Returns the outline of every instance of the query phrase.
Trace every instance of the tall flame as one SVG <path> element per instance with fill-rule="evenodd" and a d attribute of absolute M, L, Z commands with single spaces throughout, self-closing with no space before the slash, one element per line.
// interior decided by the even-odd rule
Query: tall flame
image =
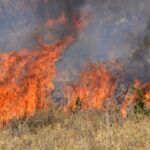
<path fill-rule="evenodd" d="M 106 70 L 106 66 L 103 64 L 90 64 L 82 73 L 81 71 L 80 77 L 78 82 L 65 87 L 65 94 L 68 99 L 68 104 L 64 107 L 64 111 L 74 111 L 78 109 L 78 107 L 82 110 L 86 110 L 90 109 L 95 110 L 100 110 L 104 107 L 105 109 L 105 105 L 108 99 L 109 100 L 113 101 L 115 92 L 114 92 L 117 88 L 117 86 L 110 73 Z M 135 103 L 138 99 L 138 94 L 137 92 L 133 90 L 129 90 L 125 96 L 124 100 L 121 106 L 120 111 L 122 118 L 126 117 L 128 112 L 128 108 L 130 105 Z M 134 89 L 140 90 L 143 93 L 144 107 L 150 108 L 150 82 L 144 83 L 144 84 L 139 81 L 140 80 L 135 80 L 133 84 Z"/>
<path fill-rule="evenodd" d="M 66 87 L 65 93 L 69 101 L 67 105 L 64 109 L 65 111 L 76 110 L 76 105 L 78 98 L 80 101 L 81 105 L 81 109 L 84 110 L 90 109 L 99 110 L 101 109 L 103 104 L 109 99 L 112 99 L 113 92 L 115 87 L 115 84 L 110 74 L 106 71 L 105 67 L 101 64 L 94 64 L 89 66 L 81 73 L 79 81 L 75 84 L 70 85 L 72 86 Z"/>
<path fill-rule="evenodd" d="M 65 48 L 71 43 L 72 43 L 74 39 L 72 36 L 68 36 L 63 40 L 51 45 L 43 45 L 37 50 L 32 51 L 25 49 L 19 51 L 3 52 L 0 53 L 0 124 L 3 124 L 14 118 L 21 118 L 21 117 L 33 115 L 37 109 L 46 108 L 50 103 L 50 94 L 54 89 L 53 81 L 56 75 L 56 67 L 55 63 L 60 57 Z"/>

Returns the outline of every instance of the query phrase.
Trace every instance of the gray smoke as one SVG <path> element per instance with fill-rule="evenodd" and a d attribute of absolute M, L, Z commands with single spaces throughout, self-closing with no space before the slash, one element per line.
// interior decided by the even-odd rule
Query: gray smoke
<path fill-rule="evenodd" d="M 65 53 L 62 61 L 58 65 L 60 72 L 64 72 L 64 79 L 67 75 L 69 80 L 71 78 L 76 78 L 79 74 L 80 70 L 85 66 L 86 62 L 104 62 L 111 59 L 116 59 L 121 62 L 124 66 L 120 74 L 120 78 L 124 78 L 126 80 L 130 81 L 136 79 L 144 79 L 148 80 L 150 76 L 149 69 L 149 47 L 147 42 L 144 42 L 149 36 L 150 4 L 150 0 L 124 0 L 126 1 L 120 0 L 86 0 L 86 5 L 82 6 L 82 11 L 91 11 L 93 17 L 88 27 L 84 31 L 79 34 L 77 42 L 73 44 L 71 48 Z M 146 70 L 148 71 L 146 76 Z M 66 72 L 63 71 L 66 70 Z"/>
<path fill-rule="evenodd" d="M 62 60 L 58 64 L 58 75 L 65 80 L 72 78 L 76 78 L 87 62 L 100 62 L 112 59 L 116 59 L 124 65 L 123 71 L 120 75 L 121 78 L 125 78 L 126 80 L 141 79 L 149 80 L 150 73 L 149 64 L 150 63 L 149 56 L 149 36 L 150 29 L 149 25 L 150 15 L 150 0 L 12 0 L 1 0 L 0 3 L 0 50 L 8 50 L 24 48 L 32 48 L 36 45 L 35 39 L 36 35 L 39 35 L 43 41 L 50 43 L 54 41 L 62 38 L 68 35 L 73 34 L 77 36 L 76 42 L 65 52 Z M 73 26 L 73 17 L 75 16 L 84 22 L 84 14 L 91 14 L 91 20 L 88 26 L 81 32 L 77 33 Z M 57 25 L 51 29 L 46 26 L 45 25 L 48 19 L 57 19 L 63 12 L 66 17 L 68 22 L 63 25 Z M 54 36 L 51 40 L 49 35 Z"/>
<path fill-rule="evenodd" d="M 145 30 L 142 35 L 140 35 L 133 39 L 136 41 L 132 43 L 134 43 L 134 50 L 131 54 L 131 55 L 128 59 L 128 63 L 127 61 L 125 68 L 126 66 L 126 70 L 125 74 L 127 78 L 131 80 L 138 79 L 143 80 L 141 81 L 146 81 L 150 80 L 150 22 L 147 22 L 147 26 Z"/>
<path fill-rule="evenodd" d="M 80 17 L 80 7 L 84 4 L 84 0 L 30 0 L 1 0 L 0 3 L 0 23 L 1 21 L 0 28 L 0 50 L 9 50 L 16 49 L 18 50 L 22 48 L 33 48 L 36 43 L 35 42 L 35 38 L 38 34 L 42 39 L 42 40 L 49 43 L 64 37 L 65 36 L 69 34 L 76 34 L 72 24 L 73 24 L 72 19 L 72 18 L 75 14 L 78 17 Z M 61 16 L 63 12 L 67 19 L 67 23 L 64 25 L 57 25 L 50 29 L 46 25 L 47 20 L 50 19 L 56 20 L 57 18 Z M 51 34 L 54 38 L 53 39 L 49 39 L 49 38 Z"/>

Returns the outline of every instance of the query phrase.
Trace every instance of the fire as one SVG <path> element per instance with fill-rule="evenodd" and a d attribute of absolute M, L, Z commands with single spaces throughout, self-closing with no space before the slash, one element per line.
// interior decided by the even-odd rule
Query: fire
<path fill-rule="evenodd" d="M 61 55 L 68 45 L 72 43 L 77 35 L 78 34 L 74 34 L 80 31 L 75 27 L 80 24 L 81 27 L 83 23 L 80 17 L 78 19 L 78 23 L 74 23 L 74 18 L 73 16 L 72 21 L 69 25 L 71 25 L 73 32 L 69 33 L 64 39 L 50 45 L 48 44 L 43 44 L 41 40 L 38 35 L 35 37 L 38 44 L 37 49 L 33 50 L 26 49 L 22 49 L 18 51 L 0 52 L 0 126 L 5 124 L 14 118 L 18 119 L 19 118 L 30 116 L 34 115 L 35 111 L 40 109 L 44 109 L 51 105 L 51 94 L 54 90 L 54 86 L 53 82 L 56 76 L 56 62 L 60 59 Z M 49 28 L 53 28 L 55 26 L 68 26 L 69 21 L 64 11 L 58 18 L 54 19 L 49 18 L 44 25 Z M 49 0 L 43 0 L 44 3 L 47 4 Z M 53 37 L 53 35 L 49 34 L 50 37 Z"/>
<path fill-rule="evenodd" d="M 92 64 L 94 65 L 90 65 L 81 73 L 79 81 L 75 84 L 70 85 L 72 86 L 66 87 L 65 93 L 69 101 L 67 105 L 64 109 L 66 111 L 75 111 L 77 106 L 77 100 L 80 100 L 81 110 L 85 110 L 90 109 L 99 110 L 101 109 L 103 104 L 109 99 L 113 100 L 112 99 L 113 93 L 115 86 L 115 84 L 111 76 L 106 70 L 104 66 L 105 65 L 99 64 Z"/>
<path fill-rule="evenodd" d="M 145 107 L 150 108 L 150 82 L 149 82 L 142 84 L 139 80 L 135 80 L 133 86 L 136 90 L 137 89 L 141 90 L 144 95 L 144 101 Z M 121 107 L 121 114 L 124 119 L 127 115 L 129 105 L 130 105 L 136 102 L 138 97 L 138 93 L 134 91 L 130 91 L 132 92 L 128 92 L 125 97 L 125 98 Z"/>
<path fill-rule="evenodd" d="M 0 53 L 0 125 L 7 123 L 10 120 L 14 118 L 20 118 L 33 115 L 37 109 L 47 108 L 50 105 L 51 101 L 50 93 L 54 90 L 53 82 L 55 78 L 56 74 L 56 67 L 55 63 L 60 57 L 65 48 L 75 40 L 71 35 L 62 40 L 51 45 L 44 44 L 37 50 L 31 50 L 23 49 L 19 51 L 3 52 Z"/>
<path fill-rule="evenodd" d="M 111 102 L 114 102 L 115 90 L 117 90 L 117 84 L 116 84 L 112 74 L 110 74 L 106 68 L 107 68 L 107 63 L 105 64 L 91 64 L 82 72 L 81 73 L 78 82 L 65 86 L 64 91 L 65 94 L 68 99 L 68 104 L 64 107 L 64 111 L 67 112 L 79 110 L 83 111 L 88 110 L 100 110 L 104 108 L 105 110 L 105 105 L 108 100 L 111 100 Z M 145 83 L 141 83 L 139 80 L 135 80 L 133 84 L 133 90 L 129 90 L 125 96 L 124 100 L 121 106 L 120 111 L 122 118 L 125 118 L 127 115 L 129 106 L 134 104 L 138 99 L 138 94 L 137 90 L 139 90 L 142 92 L 144 101 L 144 107 L 149 108 L 150 108 L 150 82 Z"/>

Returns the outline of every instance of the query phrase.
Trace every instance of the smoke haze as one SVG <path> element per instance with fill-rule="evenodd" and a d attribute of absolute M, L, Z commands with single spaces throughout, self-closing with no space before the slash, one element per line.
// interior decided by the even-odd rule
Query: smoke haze
<path fill-rule="evenodd" d="M 54 41 L 62 38 L 70 34 L 78 34 L 76 41 L 64 55 L 62 60 L 58 64 L 59 73 L 66 75 L 65 71 L 69 71 L 75 75 L 86 63 L 91 61 L 94 62 L 103 61 L 111 59 L 118 59 L 122 61 L 129 70 L 124 73 L 132 80 L 133 74 L 137 76 L 137 78 L 143 78 L 144 74 L 137 75 L 137 72 L 142 72 L 148 69 L 148 74 L 146 78 L 147 80 L 149 77 L 149 68 L 144 66 L 149 66 L 149 46 L 145 46 L 145 39 L 149 36 L 150 0 L 125 0 L 127 1 L 119 0 L 60 0 L 12 0 L 1 0 L 0 3 L 0 42 L 0 50 L 11 50 L 15 49 L 18 50 L 22 48 L 32 48 L 36 45 L 35 40 L 36 35 L 39 35 L 43 41 L 50 43 Z M 91 19 L 89 24 L 81 33 L 74 33 L 76 32 L 72 26 L 72 17 L 77 15 L 84 23 L 84 14 L 91 14 Z M 49 18 L 56 20 L 63 12 L 67 20 L 66 25 L 57 25 L 52 28 L 48 28 L 45 24 Z M 134 67 L 134 74 L 133 72 Z"/>

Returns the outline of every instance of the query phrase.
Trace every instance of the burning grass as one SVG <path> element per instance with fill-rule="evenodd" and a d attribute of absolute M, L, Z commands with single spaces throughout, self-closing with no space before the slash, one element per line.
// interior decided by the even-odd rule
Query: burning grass
<path fill-rule="evenodd" d="M 65 94 L 68 99 L 68 102 L 64 109 L 65 112 L 72 112 L 81 111 L 92 110 L 96 111 L 97 110 L 101 111 L 102 110 L 106 111 L 107 109 L 107 103 L 109 102 L 112 104 L 116 104 L 119 99 L 115 100 L 115 91 L 117 90 L 118 86 L 116 81 L 111 73 L 109 73 L 104 64 L 98 63 L 100 64 L 91 64 L 84 69 L 81 73 L 78 81 L 69 85 L 65 86 Z M 137 106 L 140 110 L 141 108 L 140 113 L 147 112 L 149 112 L 150 104 L 150 84 L 149 82 L 143 83 L 139 80 L 135 80 L 133 84 L 131 83 L 129 87 L 125 93 L 123 94 L 124 96 L 123 101 L 119 109 L 120 109 L 120 113 L 122 117 L 122 118 L 126 118 L 128 114 L 129 107 L 135 104 L 134 111 L 138 112 L 137 111 Z"/>
<path fill-rule="evenodd" d="M 93 109 L 94 110 L 101 110 L 103 104 L 109 99 L 111 99 L 112 102 L 113 100 L 113 92 L 115 87 L 115 83 L 113 80 L 113 79 L 102 64 L 91 64 L 80 74 L 80 78 L 77 84 L 73 84 L 65 88 L 65 93 L 69 101 L 67 106 L 65 107 L 65 111 L 75 111 L 77 105 L 80 105 L 80 109 L 83 110 Z M 80 100 L 80 104 L 78 104 L 79 102 Z"/>
<path fill-rule="evenodd" d="M 53 81 L 54 81 L 56 74 L 56 68 L 55 63 L 59 58 L 65 47 L 73 41 L 73 37 L 69 37 L 55 44 L 51 45 L 45 45 L 37 51 L 25 51 L 5 53 L 1 53 L 1 65 L 2 73 L 0 77 L 0 115 L 0 125 L 2 126 L 10 121 L 14 119 L 27 118 L 34 115 L 36 111 L 42 109 L 46 110 L 49 106 L 53 107 L 52 102 L 51 96 L 54 89 Z M 117 86 L 116 82 L 113 77 L 108 71 L 103 64 L 91 64 L 81 72 L 79 80 L 77 82 L 64 87 L 65 95 L 68 99 L 66 106 L 64 106 L 62 111 L 75 113 L 77 112 L 90 110 L 97 111 L 108 111 L 108 107 L 110 107 L 106 105 L 109 103 L 114 106 L 116 102 L 115 97 L 115 91 Z M 150 86 L 149 82 L 145 83 L 136 80 L 133 85 L 132 91 L 128 90 L 124 95 L 124 99 L 122 104 L 120 108 L 118 109 L 122 117 L 122 118 L 126 118 L 128 114 L 128 110 L 129 106 L 134 105 L 135 110 L 137 110 L 138 106 L 141 110 L 141 114 L 143 112 L 149 112 L 145 109 L 149 109 L 150 101 L 149 95 L 150 91 Z M 31 64 L 28 62 L 32 62 Z"/>
<path fill-rule="evenodd" d="M 4 52 L 0 53 L 0 68 L 1 72 L 0 77 L 0 125 L 6 124 L 9 121 L 15 118 L 16 119 L 24 117 L 32 116 L 37 110 L 42 109 L 46 109 L 51 102 L 51 93 L 54 89 L 53 81 L 55 80 L 56 72 L 56 62 L 60 57 L 65 48 L 74 41 L 73 37 L 69 36 L 55 44 L 49 45 L 45 45 L 41 46 L 38 50 L 33 51 L 27 50 L 22 50 L 18 52 Z"/>
<path fill-rule="evenodd" d="M 55 90 L 54 83 L 56 76 L 57 69 L 56 68 L 56 63 L 60 58 L 65 49 L 76 40 L 78 32 L 82 30 L 89 23 L 89 19 L 83 23 L 78 15 L 76 17 L 71 15 L 68 19 L 67 16 L 64 12 L 57 19 L 53 19 L 49 18 L 47 21 L 46 26 L 51 28 L 57 25 L 62 25 L 67 27 L 71 25 L 68 35 L 62 37 L 57 39 L 57 42 L 50 44 L 46 44 L 37 34 L 36 41 L 37 45 L 35 50 L 26 49 L 22 49 L 18 51 L 0 52 L 0 127 L 6 124 L 10 121 L 14 119 L 18 119 L 26 117 L 33 116 L 37 110 L 43 109 L 47 109 L 51 105 L 52 101 L 51 97 L 54 90 Z M 89 18 L 86 14 L 84 17 Z M 49 1 L 45 1 L 46 4 Z"/>
<path fill-rule="evenodd" d="M 123 118 L 127 117 L 128 112 L 128 108 L 132 105 L 135 105 L 134 109 L 135 113 L 144 113 L 149 114 L 150 106 L 150 96 L 149 98 L 150 92 L 150 84 L 149 82 L 143 83 L 139 82 L 141 81 L 136 80 L 133 84 L 132 88 L 131 86 L 131 91 L 126 93 L 125 98 L 121 107 L 121 113 Z"/>
<path fill-rule="evenodd" d="M 61 41 L 58 37 L 58 42 L 51 44 L 44 44 L 41 39 L 37 36 L 37 46 L 35 50 L 21 49 L 20 51 L 0 52 L 0 130 L 0 149 L 84 149 L 148 149 L 150 146 L 149 137 L 150 139 L 149 118 L 150 98 L 150 82 L 143 83 L 132 78 L 133 86 L 125 92 L 123 102 L 120 107 L 114 105 L 116 104 L 115 93 L 118 87 L 116 79 L 111 72 L 122 73 L 124 69 L 131 70 L 128 68 L 123 68 L 119 61 L 114 62 L 110 60 L 103 63 L 91 64 L 81 72 L 77 81 L 70 83 L 70 85 L 64 86 L 64 95 L 68 100 L 65 106 L 62 106 L 61 112 L 55 112 L 58 110 L 53 110 L 52 95 L 55 89 L 54 83 L 57 70 L 56 63 L 60 58 L 65 49 L 75 40 L 77 39 L 77 34 L 83 30 L 88 24 L 92 17 L 91 13 L 77 12 L 77 13 L 69 7 L 71 3 L 68 0 L 66 3 L 69 10 L 61 13 L 57 18 L 49 17 L 44 22 L 44 27 L 48 28 L 48 30 L 62 26 L 66 31 L 62 33 Z M 143 41 L 144 45 L 142 43 L 140 50 L 135 50 L 135 58 L 131 58 L 138 60 L 139 57 L 142 61 L 138 64 L 145 62 L 143 67 L 147 69 L 148 63 L 141 54 L 142 47 L 147 50 L 149 42 L 144 42 L 150 39 L 146 37 Z M 131 112 L 135 113 L 132 117 L 132 114 L 128 115 L 129 106 L 134 106 Z M 47 38 L 53 39 L 55 36 L 51 34 L 48 34 Z M 48 0 L 42 1 L 47 5 L 51 5 Z M 106 68 L 111 68 L 110 66 L 113 66 L 111 70 L 110 73 Z M 128 117 L 129 116 L 128 120 L 123 120 Z M 124 76 L 119 77 L 124 79 Z"/>

